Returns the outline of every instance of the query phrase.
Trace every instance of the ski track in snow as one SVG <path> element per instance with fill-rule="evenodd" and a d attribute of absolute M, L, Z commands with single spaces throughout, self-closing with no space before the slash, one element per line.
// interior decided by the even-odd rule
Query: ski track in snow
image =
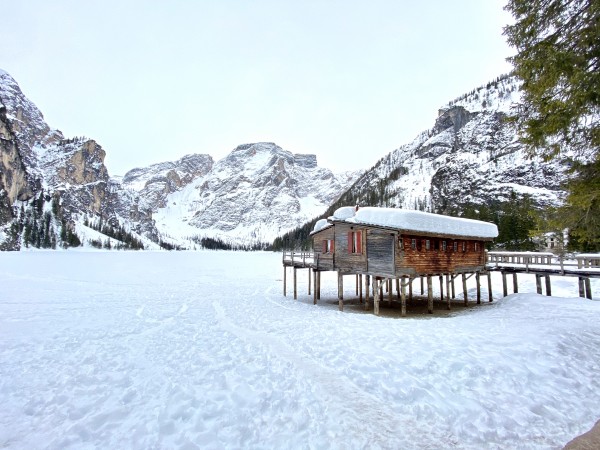
<path fill-rule="evenodd" d="M 589 428 L 600 416 L 600 302 L 522 294 L 466 311 L 456 304 L 454 317 L 397 320 L 365 313 L 348 303 L 344 313 L 337 311 L 335 274 L 323 273 L 322 299 L 316 307 L 306 292 L 307 278 L 298 276 L 298 301 L 282 295 L 280 254 L 224 252 L 26 252 L 0 254 L 0 403 L 0 448 L 17 449 L 146 448 L 492 448 L 556 449 Z M 553 293 L 566 297 L 577 296 L 576 279 L 553 277 Z M 520 276 L 520 292 L 535 292 L 534 276 Z M 600 283 L 593 281 L 594 297 L 600 297 Z M 502 291 L 499 277 L 494 278 L 496 294 Z"/>

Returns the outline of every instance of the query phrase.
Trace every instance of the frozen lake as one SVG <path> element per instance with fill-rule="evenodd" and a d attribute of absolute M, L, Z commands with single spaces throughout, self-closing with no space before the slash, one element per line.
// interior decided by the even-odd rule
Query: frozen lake
<path fill-rule="evenodd" d="M 561 448 L 566 442 L 590 428 L 600 416 L 600 302 L 577 299 L 576 279 L 553 278 L 553 293 L 567 298 L 521 294 L 465 310 L 458 299 L 452 315 L 399 319 L 375 316 L 351 305 L 342 313 L 337 311 L 335 275 L 322 276 L 322 301 L 315 307 L 306 292 L 306 271 L 300 271 L 299 300 L 283 296 L 281 254 L 229 252 L 55 252 L 0 252 L 0 448 L 16 449 L 155 448 L 466 448 Z M 521 291 L 535 292 L 534 278 L 520 278 Z M 600 298 L 599 283 L 593 281 L 594 297 Z M 499 278 L 494 280 L 496 296 L 501 294 Z"/>

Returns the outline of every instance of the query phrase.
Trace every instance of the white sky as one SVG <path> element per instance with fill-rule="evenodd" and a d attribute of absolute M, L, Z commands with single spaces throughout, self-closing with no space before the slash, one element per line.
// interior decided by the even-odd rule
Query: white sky
<path fill-rule="evenodd" d="M 40 108 L 50 126 L 61 130 L 67 137 L 84 135 L 97 141 L 107 152 L 106 163 L 111 175 L 121 175 L 130 169 L 161 161 L 174 160 L 188 153 L 207 153 L 219 160 L 239 144 L 269 140 L 295 153 L 316 153 L 320 165 L 338 170 L 370 168 L 378 159 L 433 125 L 439 106 L 511 69 L 505 60 L 512 52 L 502 35 L 502 27 L 512 19 L 503 9 L 505 0 L 367 0 L 212 0 L 145 1 L 141 0 L 0 0 L 2 14 L 0 66 L 14 77 L 26 95 Z"/>

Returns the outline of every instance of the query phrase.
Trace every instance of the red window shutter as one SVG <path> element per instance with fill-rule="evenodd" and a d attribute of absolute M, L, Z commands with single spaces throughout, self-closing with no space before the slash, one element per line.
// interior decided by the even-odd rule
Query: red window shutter
<path fill-rule="evenodd" d="M 349 232 L 348 235 L 348 251 L 349 253 L 353 253 L 353 237 L 354 233 L 353 232 Z"/>
<path fill-rule="evenodd" d="M 327 253 L 327 240 L 324 240 L 323 242 L 322 249 L 322 253 Z"/>
<path fill-rule="evenodd" d="M 335 246 L 334 242 L 336 241 L 332 240 L 330 241 L 331 247 L 330 249 L 331 253 L 334 253 L 334 248 Z"/>
<path fill-rule="evenodd" d="M 362 254 L 362 232 L 358 231 L 357 233 L 356 231 L 356 252 L 360 254 Z"/>

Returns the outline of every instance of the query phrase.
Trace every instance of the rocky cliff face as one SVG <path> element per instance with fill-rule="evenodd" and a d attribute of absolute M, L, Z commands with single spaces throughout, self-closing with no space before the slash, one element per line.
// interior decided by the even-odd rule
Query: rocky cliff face
<path fill-rule="evenodd" d="M 176 192 L 196 179 L 205 175 L 213 168 L 214 160 L 210 155 L 202 154 L 186 155 L 178 161 L 158 163 L 144 168 L 136 168 L 127 172 L 122 179 L 123 186 L 138 192 L 145 205 L 154 212 L 166 206 L 166 199 L 169 194 Z"/>
<path fill-rule="evenodd" d="M 371 171 L 364 174 L 351 189 L 351 196 L 366 205 L 375 204 L 444 213 L 461 208 L 469 204 L 478 205 L 509 201 L 513 194 L 518 196 L 529 195 L 535 206 L 559 205 L 564 194 L 560 187 L 566 176 L 563 167 L 556 161 L 545 162 L 536 158 L 529 158 L 525 149 L 517 140 L 517 131 L 512 123 L 505 120 L 512 106 L 518 99 L 518 84 L 514 78 L 503 77 L 497 81 L 474 91 L 441 108 L 437 120 L 431 129 L 421 133 L 410 143 L 399 148 L 380 160 Z"/>
<path fill-rule="evenodd" d="M 217 162 L 207 174 L 198 178 L 178 192 L 169 195 L 166 200 L 166 206 L 159 209 L 154 216 L 159 230 L 166 235 L 181 241 L 191 237 L 216 237 L 235 244 L 251 245 L 261 242 L 269 242 L 280 233 L 297 227 L 305 221 L 322 213 L 357 177 L 358 173 L 335 174 L 330 170 L 318 167 L 315 155 L 295 155 L 272 143 L 256 143 L 237 146 L 228 156 Z"/>
<path fill-rule="evenodd" d="M 1 190 L 5 192 L 4 213 L 5 222 L 15 219 L 15 211 L 24 211 L 28 201 L 41 195 L 48 201 L 52 198 L 60 208 L 54 207 L 53 212 L 60 210 L 60 217 L 52 220 L 66 221 L 70 229 L 75 229 L 82 216 L 97 217 L 115 226 L 126 224 L 128 228 L 144 230 L 151 235 L 156 236 L 150 213 L 141 212 L 136 196 L 119 194 L 120 188 L 111 185 L 107 169 L 104 164 L 105 152 L 94 140 L 83 138 L 65 139 L 62 133 L 49 127 L 38 108 L 24 95 L 15 80 L 4 71 L 0 71 L 0 147 L 1 165 L 0 170 Z M 13 218 L 8 218 L 6 204 L 10 205 Z M 7 230 L 0 237 L 0 241 L 8 241 Z M 19 246 L 12 243 L 11 248 L 15 249 Z M 45 208 L 39 208 L 40 215 Z M 132 221 L 132 214 L 138 220 Z M 23 208 L 18 208 L 20 201 Z"/>

